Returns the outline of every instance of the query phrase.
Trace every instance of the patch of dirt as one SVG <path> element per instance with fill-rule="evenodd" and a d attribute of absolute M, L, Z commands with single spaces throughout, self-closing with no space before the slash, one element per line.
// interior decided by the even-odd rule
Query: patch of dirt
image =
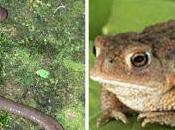
<path fill-rule="evenodd" d="M 3 85 L 1 85 L 0 89 L 0 93 L 1 95 L 11 99 L 15 99 L 20 96 L 22 96 L 22 95 L 24 92 L 24 90 L 20 89 L 23 87 L 19 87 L 21 86 L 13 79 L 9 79 L 5 81 Z"/>

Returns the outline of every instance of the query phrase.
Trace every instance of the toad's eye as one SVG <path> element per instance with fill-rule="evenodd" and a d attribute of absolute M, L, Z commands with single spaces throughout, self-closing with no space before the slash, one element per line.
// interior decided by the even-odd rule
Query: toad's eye
<path fill-rule="evenodd" d="M 137 67 L 142 67 L 150 63 L 150 54 L 147 52 L 138 52 L 133 54 L 132 54 L 130 58 L 130 63 L 131 61 L 132 66 Z"/>

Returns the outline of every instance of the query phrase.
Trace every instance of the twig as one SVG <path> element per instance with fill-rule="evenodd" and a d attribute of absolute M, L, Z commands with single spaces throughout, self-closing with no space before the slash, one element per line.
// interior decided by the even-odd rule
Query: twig
<path fill-rule="evenodd" d="M 55 14 L 59 9 L 67 7 L 65 6 L 61 3 L 61 5 L 57 7 L 54 11 Z"/>

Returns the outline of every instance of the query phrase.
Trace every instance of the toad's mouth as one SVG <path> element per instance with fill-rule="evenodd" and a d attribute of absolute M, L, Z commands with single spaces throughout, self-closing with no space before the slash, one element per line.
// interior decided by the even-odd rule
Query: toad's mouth
<path fill-rule="evenodd" d="M 144 90 L 148 92 L 149 90 L 149 92 L 153 92 L 157 91 L 157 89 L 144 85 L 135 84 L 133 83 L 129 83 L 118 80 L 108 80 L 104 79 L 101 77 L 91 76 L 91 79 L 98 82 L 102 84 L 107 84 L 117 88 L 118 87 L 122 87 L 139 90 L 139 89 L 143 91 L 144 91 Z"/>

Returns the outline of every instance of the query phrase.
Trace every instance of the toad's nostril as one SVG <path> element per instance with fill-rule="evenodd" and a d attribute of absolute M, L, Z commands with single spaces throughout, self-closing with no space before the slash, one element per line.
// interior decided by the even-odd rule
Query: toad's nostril
<path fill-rule="evenodd" d="M 113 59 L 109 59 L 108 61 L 109 63 L 113 63 L 115 61 Z"/>
<path fill-rule="evenodd" d="M 114 63 L 114 59 L 112 58 L 107 58 L 106 61 L 107 64 L 113 64 Z"/>

